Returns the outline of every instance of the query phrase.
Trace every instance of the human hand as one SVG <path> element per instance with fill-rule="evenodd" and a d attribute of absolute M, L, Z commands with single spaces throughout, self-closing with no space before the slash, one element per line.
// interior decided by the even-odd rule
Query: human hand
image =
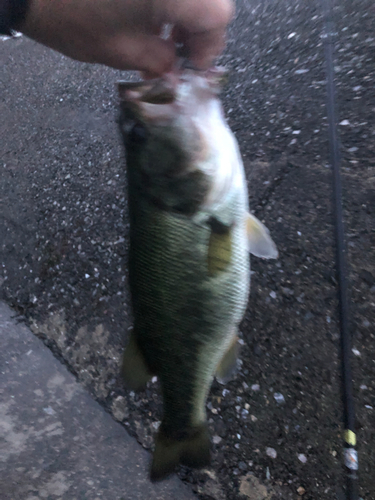
<path fill-rule="evenodd" d="M 84 62 L 99 63 L 123 70 L 140 70 L 147 76 L 159 76 L 173 68 L 176 58 L 175 43 L 182 43 L 189 59 L 195 66 L 204 69 L 210 66 L 217 55 L 224 49 L 226 27 L 233 14 L 232 0 L 32 0 L 25 21 L 19 29 L 29 37 L 70 57 Z M 171 36 L 167 41 L 160 37 L 161 31 L 166 24 L 174 25 Z"/>

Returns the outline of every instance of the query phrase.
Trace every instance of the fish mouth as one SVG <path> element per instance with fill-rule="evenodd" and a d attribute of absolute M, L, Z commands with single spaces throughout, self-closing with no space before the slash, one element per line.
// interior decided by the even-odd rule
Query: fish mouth
<path fill-rule="evenodd" d="M 150 123 L 170 118 L 176 113 L 175 107 L 177 94 L 176 88 L 178 84 L 170 78 L 163 77 L 161 78 L 138 82 L 132 82 L 122 81 L 118 82 L 118 90 L 122 109 L 129 115 L 136 119 L 146 123 Z"/>
<path fill-rule="evenodd" d="M 156 79 L 137 82 L 130 82 L 122 81 L 118 82 L 118 87 L 120 99 L 123 102 L 138 102 L 163 105 L 161 104 L 170 104 L 175 100 L 176 96 L 175 86 L 174 86 L 172 81 L 163 77 Z"/>
<path fill-rule="evenodd" d="M 227 81 L 228 73 L 226 69 L 222 67 L 213 67 L 205 71 L 199 70 L 189 65 L 189 61 L 185 60 L 175 70 L 159 78 L 155 79 L 137 82 L 121 81 L 118 82 L 118 91 L 121 105 L 124 110 L 130 110 L 135 118 L 139 119 L 145 122 L 153 122 L 171 118 L 180 112 L 186 105 L 186 98 L 184 95 L 184 87 L 188 88 L 193 86 L 201 93 L 206 95 L 207 99 L 211 98 L 219 94 L 223 86 Z"/>

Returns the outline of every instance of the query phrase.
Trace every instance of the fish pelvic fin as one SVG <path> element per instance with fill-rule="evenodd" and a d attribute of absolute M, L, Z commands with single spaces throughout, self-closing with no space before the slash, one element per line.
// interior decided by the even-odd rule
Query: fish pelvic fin
<path fill-rule="evenodd" d="M 208 466 L 211 460 L 210 447 L 210 439 L 206 423 L 192 429 L 188 437 L 180 440 L 169 437 L 161 430 L 156 437 L 155 442 L 155 450 L 153 456 L 150 473 L 150 478 L 152 482 L 160 481 L 164 479 L 174 472 L 175 468 L 180 464 L 193 468 L 202 468 Z"/>
<path fill-rule="evenodd" d="M 269 231 L 256 217 L 249 213 L 247 213 L 246 223 L 246 227 L 248 240 L 248 248 L 249 252 L 257 257 L 265 258 L 268 259 L 272 258 L 274 259 L 278 258 L 278 250 L 269 233 Z"/>
<path fill-rule="evenodd" d="M 148 368 L 146 364 L 143 356 L 137 344 L 134 333 L 132 333 L 128 344 L 124 352 L 123 358 L 122 369 L 121 369 L 125 384 L 130 389 L 136 391 L 144 389 L 147 383 L 153 375 Z"/>
<path fill-rule="evenodd" d="M 237 335 L 234 335 L 230 345 L 225 353 L 222 358 L 217 368 L 215 376 L 218 382 L 222 384 L 226 384 L 234 378 L 237 373 L 238 369 L 238 360 L 240 348 Z"/>

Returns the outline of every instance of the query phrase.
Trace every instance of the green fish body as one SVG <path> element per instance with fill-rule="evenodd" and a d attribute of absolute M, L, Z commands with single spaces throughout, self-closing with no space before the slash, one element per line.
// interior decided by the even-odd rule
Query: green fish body
<path fill-rule="evenodd" d="M 225 380 L 236 365 L 237 332 L 247 304 L 250 282 L 249 245 L 249 228 L 256 227 L 253 245 L 262 248 L 257 254 L 267 257 L 276 257 L 277 251 L 265 228 L 248 213 L 247 186 L 236 141 L 223 117 L 217 93 L 216 76 L 186 71 L 171 82 L 165 79 L 135 85 L 119 84 L 122 110 L 121 126 L 127 154 L 128 192 L 130 221 L 129 279 L 135 327 L 124 355 L 123 372 L 127 386 L 140 390 L 152 375 L 156 375 L 160 381 L 163 399 L 163 418 L 156 440 L 150 479 L 160 480 L 172 472 L 178 463 L 194 467 L 208 466 L 210 443 L 206 423 L 205 403 L 214 375 Z"/>

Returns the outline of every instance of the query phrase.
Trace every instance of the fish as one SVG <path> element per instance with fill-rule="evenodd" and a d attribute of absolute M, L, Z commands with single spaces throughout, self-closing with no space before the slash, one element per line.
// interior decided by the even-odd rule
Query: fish
<path fill-rule="evenodd" d="M 163 404 L 163 417 L 156 437 L 150 472 L 150 481 L 159 481 L 173 473 L 179 464 L 195 468 L 202 468 L 210 464 L 210 437 L 208 432 L 205 405 L 214 377 L 223 382 L 228 381 L 236 370 L 238 353 L 238 329 L 247 305 L 250 285 L 250 267 L 249 254 L 264 258 L 278 258 L 277 248 L 266 227 L 249 212 L 247 184 L 238 144 L 225 119 L 219 95 L 225 72 L 219 68 L 202 71 L 184 68 L 179 71 L 154 80 L 139 82 L 118 82 L 121 113 L 119 123 L 126 154 L 127 187 L 130 224 L 128 272 L 134 326 L 123 356 L 122 371 L 126 386 L 133 390 L 143 390 L 151 377 L 157 376 L 160 382 Z"/>

